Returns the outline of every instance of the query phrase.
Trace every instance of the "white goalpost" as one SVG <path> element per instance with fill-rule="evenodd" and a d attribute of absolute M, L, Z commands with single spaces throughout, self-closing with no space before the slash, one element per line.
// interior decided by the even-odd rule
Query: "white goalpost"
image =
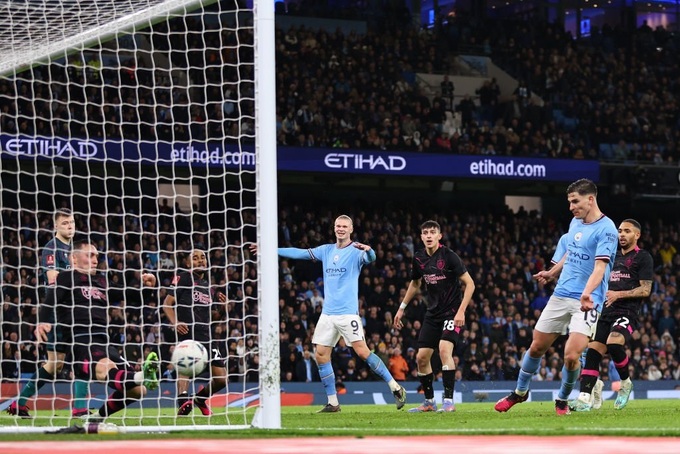
<path fill-rule="evenodd" d="M 74 405 L 74 371 L 80 360 L 69 346 L 64 368 L 55 379 L 41 380 L 38 392 L 26 395 L 25 386 L 48 358 L 45 345 L 38 346 L 33 334 L 45 292 L 45 268 L 56 260 L 44 247 L 56 235 L 55 214 L 59 209 L 71 209 L 75 222 L 75 239 L 88 239 L 100 252 L 99 270 L 122 295 L 110 304 L 105 330 L 109 340 L 105 348 L 117 350 L 132 369 L 140 370 L 145 357 L 152 351 L 160 354 L 160 388 L 105 419 L 124 432 L 281 428 L 277 236 L 276 120 L 274 2 L 258 0 L 28 0 L 0 3 L 5 26 L 0 32 L 0 223 L 2 255 L 0 381 L 0 433 L 38 433 L 82 423 L 70 413 Z M 212 298 L 209 309 L 213 344 L 218 343 L 228 376 L 227 387 L 207 399 L 213 415 L 206 416 L 196 409 L 188 416 L 177 416 L 176 375 L 169 360 L 179 336 L 162 307 L 181 272 L 192 272 L 191 255 L 196 248 L 205 251 Z M 113 390 L 109 383 L 90 383 L 84 402 L 94 414 Z M 192 395 L 213 379 L 211 366 L 188 387 Z M 140 274 L 151 273 L 157 277 L 156 287 L 141 289 Z M 22 419 L 12 405 L 31 414 Z M 252 243 L 258 244 L 258 255 L 249 252 Z M 218 293 L 227 295 L 226 303 L 218 302 Z"/>
<path fill-rule="evenodd" d="M 269 429 L 281 428 L 279 323 L 278 302 L 278 264 L 277 193 L 276 112 L 275 67 L 274 2 L 258 1 L 255 7 L 256 28 L 255 41 L 255 107 L 257 148 L 257 182 L 267 182 L 267 189 L 258 183 L 257 219 L 259 252 L 258 279 L 262 283 L 259 299 L 262 303 L 260 314 L 260 406 L 256 411 L 253 426 Z"/>

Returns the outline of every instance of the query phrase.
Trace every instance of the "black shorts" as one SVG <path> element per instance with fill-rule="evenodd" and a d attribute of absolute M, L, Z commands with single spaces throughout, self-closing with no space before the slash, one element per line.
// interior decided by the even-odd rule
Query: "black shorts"
<path fill-rule="evenodd" d="M 454 327 L 454 313 L 450 313 L 442 316 L 432 316 L 428 314 L 425 315 L 419 335 L 418 342 L 419 348 L 430 348 L 438 350 L 440 340 L 444 340 L 454 343 L 454 349 L 460 338 L 460 333 L 464 330 L 464 326 Z"/>
<path fill-rule="evenodd" d="M 47 313 L 46 319 L 41 319 L 39 323 L 49 323 L 52 325 L 52 329 L 46 334 L 47 340 L 44 344 L 47 351 L 51 351 L 61 353 L 67 353 L 68 346 L 59 346 L 64 342 L 68 342 L 68 339 L 64 338 L 61 327 L 55 321 L 56 319 L 54 307 L 53 310 Z M 45 298 L 54 298 L 54 289 L 50 287 L 46 290 L 46 294 Z"/>
<path fill-rule="evenodd" d="M 633 332 L 639 328 L 639 318 L 637 314 L 626 314 L 624 315 L 618 315 L 608 316 L 604 318 L 600 317 L 597 324 L 595 333 L 593 340 L 606 345 L 610 333 L 615 331 L 620 333 L 624 336 L 626 344 L 630 342 Z"/>
<path fill-rule="evenodd" d="M 86 337 L 80 338 L 80 340 L 77 335 L 72 345 L 74 362 L 73 368 L 76 378 L 87 380 L 96 379 L 96 364 L 102 359 L 107 358 L 115 363 L 119 369 L 124 368 L 134 373 L 134 370 L 120 355 L 116 347 L 109 345 L 107 338 L 97 337 L 90 338 Z"/>
<path fill-rule="evenodd" d="M 196 340 L 199 342 L 205 347 L 208 352 L 209 358 L 210 367 L 226 368 L 226 341 L 214 341 Z M 178 342 L 181 342 L 185 340 L 193 340 L 191 334 L 185 335 L 178 335 Z"/>

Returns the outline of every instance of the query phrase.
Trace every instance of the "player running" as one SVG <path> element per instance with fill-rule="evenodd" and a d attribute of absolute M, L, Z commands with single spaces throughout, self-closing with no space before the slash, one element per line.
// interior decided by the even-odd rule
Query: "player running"
<path fill-rule="evenodd" d="M 600 211 L 597 201 L 597 186 L 590 180 L 580 179 L 567 187 L 567 198 L 573 217 L 567 235 L 566 252 L 558 264 L 547 271 L 541 271 L 534 276 L 541 282 L 549 282 L 560 276 L 554 291 L 540 316 L 533 332 L 532 344 L 523 357 L 515 391 L 498 401 L 494 407 L 496 411 L 505 412 L 517 404 L 527 400 L 529 386 L 532 376 L 538 371 L 542 358 L 556 339 L 568 330 L 569 334 L 565 347 L 561 384 L 555 404 L 556 415 L 565 415 L 570 413 L 567 400 L 579 375 L 580 367 L 580 358 L 587 345 L 603 305 L 617 246 L 617 230 L 613 222 Z"/>

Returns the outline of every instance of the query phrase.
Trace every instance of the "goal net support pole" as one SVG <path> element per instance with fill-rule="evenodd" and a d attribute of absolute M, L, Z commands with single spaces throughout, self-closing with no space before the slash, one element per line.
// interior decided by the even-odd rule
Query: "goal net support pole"
<path fill-rule="evenodd" d="M 241 368 L 227 386 L 229 394 L 218 399 L 225 407 L 218 419 L 194 415 L 178 419 L 173 385 L 148 394 L 139 407 L 121 411 L 108 418 L 129 433 L 186 430 L 228 430 L 255 427 L 274 429 L 281 428 L 277 231 L 276 121 L 274 1 L 254 0 L 253 12 L 236 9 L 241 2 L 218 2 L 214 0 L 48 0 L 24 2 L 5 2 L 0 5 L 0 16 L 6 19 L 6 31 L 0 34 L 0 75 L 16 92 L 0 95 L 0 103 L 11 105 L 8 115 L 33 127 L 26 130 L 0 130 L 0 172 L 2 180 L 3 217 L 0 224 L 3 233 L 18 230 L 15 225 L 3 225 L 5 211 L 34 219 L 35 240 L 12 246 L 20 256 L 27 249 L 37 256 L 53 226 L 50 217 L 61 202 L 68 204 L 83 227 L 90 228 L 93 217 L 112 234 L 132 216 L 131 229 L 152 218 L 157 230 L 131 232 L 140 235 L 178 237 L 180 224 L 175 217 L 164 230 L 161 213 L 149 214 L 144 207 L 158 207 L 160 198 L 170 196 L 189 203 L 182 216 L 189 226 L 188 236 L 206 237 L 206 255 L 235 249 L 239 267 L 257 263 L 257 316 L 242 309 L 239 322 L 243 328 L 238 342 L 257 339 L 256 347 L 244 355 L 227 351 L 231 358 L 239 357 Z M 69 424 L 71 398 L 49 382 L 39 394 L 41 405 L 52 399 L 50 411 L 31 408 L 37 416 L 31 420 L 3 418 L 0 422 L 0 433 L 25 432 L 37 433 Z M 176 255 L 178 251 L 159 243 L 156 250 L 123 250 L 105 241 L 105 254 Z M 196 147 L 208 152 L 208 146 L 228 158 L 218 162 L 193 160 Z M 206 231 L 193 232 L 193 216 L 209 218 Z M 250 241 L 258 243 L 258 257 L 244 264 Z M 106 99 L 110 93 L 146 93 L 136 98 Z M 23 266 L 19 258 L 16 275 L 25 267 L 31 275 L 39 276 L 35 262 Z M 91 385 L 89 397 L 106 395 L 106 385 Z M 100 67 L 89 67 L 83 56 L 91 51 Z M 77 156 L 78 144 L 97 153 L 89 157 Z M 207 125 L 194 136 L 195 114 Z M 245 286 L 253 277 L 243 275 L 230 282 Z M 212 233 L 219 239 L 234 238 L 234 243 L 212 244 Z M 177 149 L 188 150 L 181 160 L 170 159 Z M 257 323 L 257 334 L 246 332 L 245 325 Z M 248 163 L 255 137 L 254 169 Z M 108 213 L 108 204 L 117 204 L 122 212 Z M 246 307 L 248 298 L 242 296 L 234 305 Z M 181 19 L 179 31 L 172 28 L 172 18 Z M 0 411 L 9 406 L 9 400 L 0 403 Z M 249 411 L 254 402 L 258 404 L 254 416 Z M 132 270 L 140 272 L 147 269 L 145 264 Z M 21 337 L 15 344 L 33 342 Z M 18 108 L 34 104 L 34 111 Z M 54 67 L 59 78 L 51 81 Z M 17 329 L 28 322 L 20 318 Z M 179 185 L 188 192 L 177 194 Z M 144 309 L 159 310 L 144 303 Z M 173 271 L 181 267 L 175 261 Z"/>
<path fill-rule="evenodd" d="M 275 52 L 274 1 L 256 0 L 254 13 L 255 21 L 255 89 L 257 181 L 267 183 L 257 185 L 257 213 L 259 254 L 258 269 L 260 312 L 260 404 L 253 421 L 253 426 L 270 429 L 281 429 L 279 322 L 278 294 L 277 213 L 277 184 L 275 63 Z"/>

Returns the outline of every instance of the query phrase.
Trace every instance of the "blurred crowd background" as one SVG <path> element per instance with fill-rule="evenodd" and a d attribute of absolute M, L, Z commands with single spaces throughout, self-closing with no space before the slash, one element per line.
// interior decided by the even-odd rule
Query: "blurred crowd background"
<path fill-rule="evenodd" d="M 277 139 L 279 146 L 406 151 L 436 153 L 590 159 L 608 163 L 677 166 L 680 161 L 680 35 L 660 27 L 593 27 L 588 38 L 576 37 L 562 26 L 547 21 L 440 14 L 430 27 L 416 26 L 404 3 L 345 2 L 343 8 L 330 8 L 331 2 L 286 1 L 289 15 L 365 20 L 366 33 L 292 25 L 276 30 Z M 418 225 L 433 217 L 443 226 L 443 243 L 461 255 L 477 286 L 467 314 L 463 340 L 455 349 L 460 380 L 516 380 L 521 356 L 531 343 L 532 329 L 552 290 L 534 282 L 530 276 L 548 265 L 558 238 L 568 226 L 568 218 L 523 210 L 452 208 L 434 210 L 424 205 L 397 209 L 380 199 L 359 207 L 329 198 L 331 202 L 315 203 L 302 199 L 280 201 L 279 245 L 306 248 L 333 241 L 333 220 L 342 212 L 354 218 L 356 240 L 372 245 L 379 259 L 363 270 L 360 285 L 360 309 L 369 346 L 388 366 L 397 380 L 416 380 L 416 339 L 426 307 L 418 298 L 407 308 L 405 328 L 397 331 L 391 322 L 408 284 L 412 254 L 420 245 Z M 190 78 L 201 90 L 173 89 L 171 74 L 128 58 L 113 65 L 103 52 L 35 68 L 17 77 L 0 79 L 0 133 L 7 135 L 180 142 L 221 140 L 246 142 L 253 141 L 253 35 L 251 29 L 218 29 L 215 23 L 177 18 L 141 32 L 176 65 L 190 68 Z M 160 352 L 165 379 L 175 376 L 168 361 L 176 338 L 160 307 L 176 270 L 187 266 L 188 252 L 195 246 L 209 251 L 212 284 L 228 295 L 228 303 L 213 307 L 213 336 L 226 342 L 231 380 L 257 380 L 257 270 L 246 246 L 255 239 L 253 213 L 228 214 L 219 221 L 204 205 L 185 210 L 161 200 L 156 206 L 132 209 L 112 199 L 101 205 L 74 205 L 62 194 L 53 205 L 74 208 L 78 235 L 89 235 L 104 253 L 100 266 L 116 285 L 135 287 L 143 270 L 158 273 L 159 288 L 144 291 L 142 305 L 112 300 L 109 331 L 112 341 L 137 368 L 150 349 Z M 39 301 L 38 267 L 40 250 L 53 234 L 51 212 L 20 203 L 3 189 L 0 378 L 11 381 L 34 372 L 46 353 L 37 347 L 33 333 Z M 653 254 L 656 274 L 651 296 L 641 310 L 642 325 L 629 349 L 631 376 L 637 380 L 680 380 L 680 302 L 676 294 L 680 267 L 678 227 L 666 212 L 653 217 L 638 219 L 644 227 L 641 245 Z M 280 263 L 280 328 L 282 381 L 315 381 L 311 338 L 324 301 L 324 285 L 318 264 L 283 259 Z M 464 52 L 488 58 L 518 81 L 511 91 L 502 95 L 498 80 L 483 77 L 474 89 L 463 91 L 450 81 L 463 71 L 458 58 Z M 334 350 L 333 362 L 339 382 L 376 379 L 342 341 Z M 562 339 L 546 355 L 536 380 L 560 380 Z M 422 84 L 419 73 L 440 75 L 440 84 Z M 606 379 L 610 370 L 605 358 L 601 372 Z"/>
<path fill-rule="evenodd" d="M 368 345 L 383 359 L 398 380 L 416 380 L 415 344 L 426 306 L 418 297 L 407 307 L 405 328 L 397 331 L 391 323 L 407 287 L 414 250 L 422 246 L 418 227 L 425 219 L 436 218 L 443 227 L 443 243 L 458 253 L 478 286 L 467 313 L 465 331 L 455 353 L 460 380 L 515 380 L 522 354 L 530 345 L 533 327 L 552 290 L 533 281 L 532 275 L 549 265 L 557 241 L 568 226 L 568 220 L 542 216 L 534 212 L 452 210 L 433 213 L 425 207 L 417 213 L 375 206 L 357 209 L 339 204 L 335 207 L 306 207 L 299 205 L 282 207 L 279 218 L 279 246 L 310 247 L 334 241 L 333 222 L 340 211 L 353 217 L 356 240 L 372 245 L 378 259 L 362 270 L 359 299 Z M 115 210 L 107 215 L 76 215 L 78 235 L 89 235 L 106 254 L 101 257 L 100 268 L 111 275 L 112 285 L 138 286 L 141 270 L 158 273 L 159 288 L 144 291 L 142 304 L 111 301 L 109 334 L 128 360 L 138 366 L 151 348 L 161 353 L 168 378 L 173 374 L 168 362 L 176 336 L 160 308 L 177 268 L 188 267 L 189 250 L 193 247 L 208 249 L 213 288 L 227 293 L 228 303 L 213 306 L 213 336 L 228 344 L 230 376 L 235 380 L 247 373 L 249 381 L 257 378 L 257 279 L 255 262 L 246 245 L 255 239 L 252 232 L 228 244 L 224 234 L 200 223 L 202 219 L 160 204 L 158 212 L 139 215 Z M 51 237 L 50 218 L 25 211 L 3 211 L 2 324 L 2 377 L 6 380 L 32 373 L 46 355 L 36 347 L 34 332 L 39 297 L 37 279 L 39 246 Z M 642 325 L 630 348 L 632 378 L 652 380 L 679 379 L 680 303 L 676 295 L 680 269 L 677 225 L 642 219 L 644 233 L 640 244 L 653 254 L 656 272 L 651 296 L 641 310 Z M 321 267 L 315 262 L 284 260 L 280 261 L 280 334 L 283 381 L 305 381 L 319 379 L 303 361 L 313 359 L 311 339 L 325 299 Z M 335 350 L 333 361 L 339 381 L 375 380 L 367 367 L 342 340 Z M 558 380 L 562 364 L 562 338 L 547 354 L 536 380 Z M 609 377 L 608 360 L 603 361 L 602 376 Z M 178 234 L 158 233 L 171 230 L 174 224 Z"/>

